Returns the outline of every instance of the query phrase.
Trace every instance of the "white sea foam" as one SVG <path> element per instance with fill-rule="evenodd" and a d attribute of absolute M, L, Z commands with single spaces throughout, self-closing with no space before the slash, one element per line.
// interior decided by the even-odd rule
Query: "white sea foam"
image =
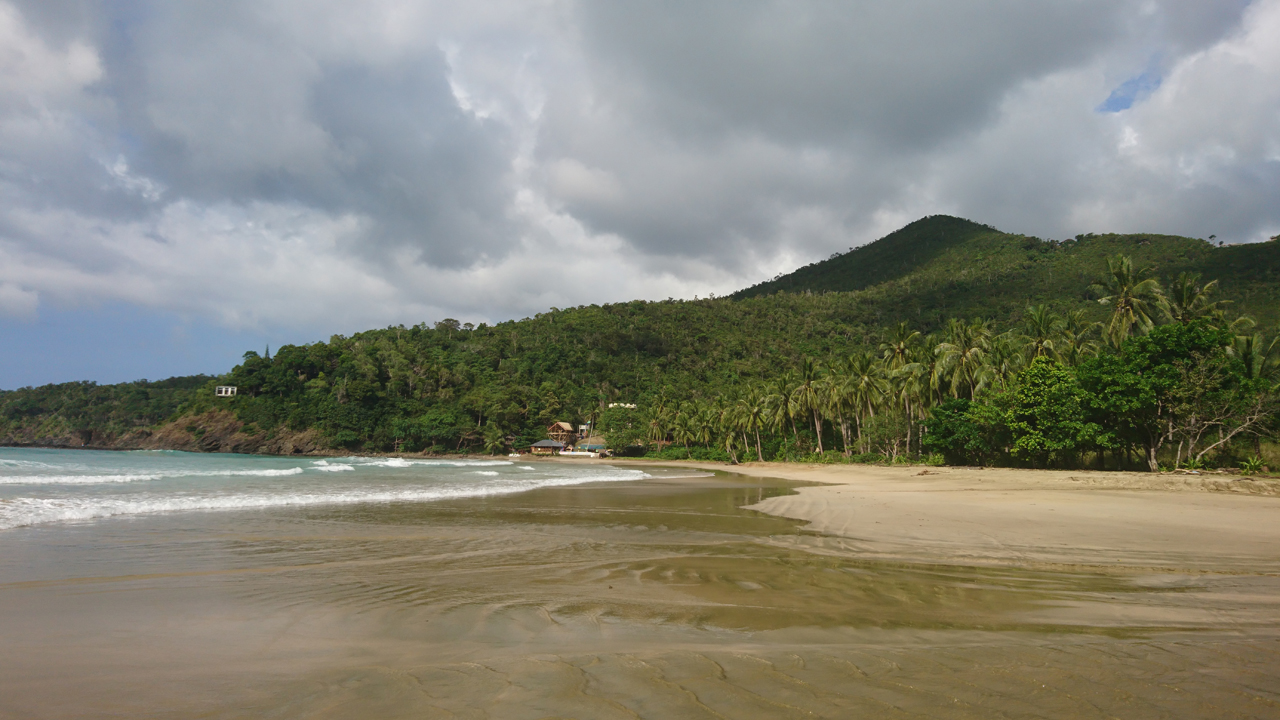
<path fill-rule="evenodd" d="M 157 474 L 114 474 L 112 475 L 36 475 L 0 476 L 0 485 L 82 485 L 124 483 L 157 480 L 164 476 Z"/>
<path fill-rule="evenodd" d="M 42 468 L 47 468 L 64 467 L 66 466 L 57 466 L 41 462 L 16 459 L 0 458 L 0 467 Z"/>
<path fill-rule="evenodd" d="M 146 473 L 129 473 L 69 475 L 16 475 L 0 476 L 0 485 L 88 485 L 139 482 L 172 479 L 202 477 L 276 477 L 296 475 L 304 472 L 302 467 L 282 469 L 222 470 L 175 470 Z"/>
<path fill-rule="evenodd" d="M 185 472 L 175 473 L 166 477 L 194 477 L 205 476 L 209 477 L 226 476 L 254 476 L 271 477 L 288 476 L 300 474 L 305 470 L 301 467 L 292 467 L 294 468 L 280 469 L 238 470 Z"/>
<path fill-rule="evenodd" d="M 474 471 L 474 474 L 485 476 L 496 476 L 500 474 L 495 471 Z"/>
<path fill-rule="evenodd" d="M 514 463 L 504 460 L 462 460 L 426 459 L 407 460 L 403 458 L 381 458 L 353 457 L 340 458 L 346 462 L 363 466 L 376 466 L 396 468 L 406 468 L 415 466 L 432 467 L 473 467 L 496 466 L 508 466 Z"/>
<path fill-rule="evenodd" d="M 314 470 L 326 472 L 336 472 L 353 471 L 355 467 L 345 464 L 330 464 L 326 463 L 325 465 L 310 468 Z"/>
<path fill-rule="evenodd" d="M 21 497 L 0 501 L 0 530 L 40 524 L 91 520 L 115 516 L 194 511 L 258 509 L 277 507 L 369 503 L 415 502 L 512 494 L 542 488 L 601 482 L 631 481 L 649 477 L 646 473 L 636 470 L 610 468 L 608 472 L 567 477 L 532 479 L 504 479 L 479 483 L 459 483 L 443 486 L 414 486 L 399 488 L 374 488 L 316 489 L 300 492 L 284 485 L 277 492 L 227 493 L 189 493 L 166 495 L 146 494 L 45 498 Z"/>
<path fill-rule="evenodd" d="M 371 465 L 378 465 L 395 468 L 405 468 L 410 467 L 414 464 L 401 458 L 388 458 L 382 461 L 377 461 L 369 463 Z"/>

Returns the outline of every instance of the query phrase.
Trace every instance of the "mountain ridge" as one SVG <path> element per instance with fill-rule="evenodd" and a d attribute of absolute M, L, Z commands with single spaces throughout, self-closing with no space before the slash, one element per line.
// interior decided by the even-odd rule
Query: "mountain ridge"
<path fill-rule="evenodd" d="M 1266 326 L 1280 319 L 1280 242 L 1217 246 L 1203 239 L 1150 233 L 1116 234 L 1083 234 L 1061 241 L 1003 232 L 993 227 L 953 216 L 937 215 L 925 217 L 871 243 L 736 292 L 729 297 L 740 299 L 783 293 L 848 292 L 872 294 L 887 307 L 880 318 L 914 321 L 935 327 L 941 316 L 985 317 L 998 320 L 1016 320 L 1028 305 L 1074 306 L 1091 299 L 1088 288 L 1101 274 L 1108 258 L 1124 254 L 1167 286 L 1180 272 L 1198 273 L 1204 283 L 1218 279 L 1221 296 L 1233 303 L 1235 312 L 1246 312 Z M 900 309 L 915 308 L 915 318 Z"/>

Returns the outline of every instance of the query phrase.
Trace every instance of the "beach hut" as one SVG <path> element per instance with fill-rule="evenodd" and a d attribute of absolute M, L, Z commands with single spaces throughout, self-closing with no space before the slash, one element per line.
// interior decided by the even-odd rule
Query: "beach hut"
<path fill-rule="evenodd" d="M 572 424 L 565 422 L 555 422 L 548 426 L 546 433 L 550 439 L 565 445 L 569 444 L 577 440 L 578 436 Z"/>
<path fill-rule="evenodd" d="M 542 440 L 532 444 L 530 448 L 530 452 L 535 455 L 551 455 L 560 452 L 565 446 L 565 444 L 557 441 L 556 440 Z"/>

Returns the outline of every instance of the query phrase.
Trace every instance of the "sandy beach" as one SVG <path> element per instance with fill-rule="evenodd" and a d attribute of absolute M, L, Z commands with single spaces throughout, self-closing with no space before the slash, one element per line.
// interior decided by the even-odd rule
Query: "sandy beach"
<path fill-rule="evenodd" d="M 805 521 L 809 530 L 839 538 L 841 547 L 862 557 L 1027 566 L 1120 566 L 1166 570 L 1280 572 L 1280 481 L 1219 474 L 1163 474 L 942 467 L 750 463 L 728 468 L 731 472 L 758 477 L 777 477 L 821 485 L 798 488 L 796 495 L 774 497 L 749 508 L 777 516 Z M 703 463 L 678 464 L 707 469 L 726 467 Z"/>

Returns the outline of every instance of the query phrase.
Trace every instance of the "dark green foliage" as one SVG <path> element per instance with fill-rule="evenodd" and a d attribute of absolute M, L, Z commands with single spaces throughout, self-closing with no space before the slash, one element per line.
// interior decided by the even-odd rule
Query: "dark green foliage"
<path fill-rule="evenodd" d="M 643 446 L 646 441 L 646 428 L 643 415 L 639 410 L 619 406 L 604 409 L 600 414 L 595 424 L 596 432 L 601 433 L 607 442 L 608 447 L 621 451 L 635 447 Z"/>
<path fill-rule="evenodd" d="M 1011 436 L 1010 455 L 1018 460 L 1027 461 L 1037 467 L 1068 464 L 1076 457 L 1080 448 L 1088 445 L 1096 433 L 1093 425 L 1085 422 L 1084 393 L 1079 386 L 1073 373 L 1055 360 L 1039 356 L 1019 376 L 1015 387 L 1010 394 L 1006 422 Z"/>
<path fill-rule="evenodd" d="M 970 444 L 976 437 L 976 427 L 966 416 L 973 402 L 965 398 L 952 398 L 932 408 L 927 425 L 927 433 L 922 440 L 922 447 L 927 452 L 942 453 L 949 464 L 958 465 L 968 464 L 971 460 Z"/>
<path fill-rule="evenodd" d="M 1088 290 L 1110 258 L 1120 254 L 1130 257 L 1136 269 L 1151 269 L 1154 277 L 1167 286 L 1182 272 L 1199 274 L 1205 282 L 1220 279 L 1221 299 L 1231 301 L 1232 312 L 1248 314 L 1269 327 L 1280 319 L 1280 242 L 1216 247 L 1202 239 L 1150 234 L 1090 234 L 1060 241 L 1010 234 L 955 217 L 933 216 L 915 222 L 875 242 L 741 291 L 733 297 L 756 297 L 783 291 L 790 293 L 860 292 L 875 315 L 862 321 L 887 325 L 906 320 L 923 331 L 934 330 L 953 317 L 993 319 L 1003 324 L 1019 321 L 1026 307 L 1045 303 L 1061 311 L 1075 307 L 1087 308 L 1095 321 L 1104 319 L 1105 309 L 1088 303 L 1094 296 Z"/>
<path fill-rule="evenodd" d="M 1155 328 L 1149 335 L 1132 338 L 1124 344 L 1119 355 L 1100 355 L 1084 363 L 1080 369 L 1080 382 L 1086 393 L 1091 414 L 1099 428 L 1109 428 L 1109 433 L 1101 438 L 1107 447 L 1135 445 L 1143 449 L 1149 466 L 1155 470 L 1158 453 L 1168 436 L 1174 423 L 1181 420 L 1176 395 L 1189 392 L 1187 370 L 1207 363 L 1224 366 L 1230 363 L 1225 350 L 1234 340 L 1229 331 L 1207 327 L 1203 322 L 1189 325 L 1169 324 Z"/>
<path fill-rule="evenodd" d="M 73 382 L 0 392 L 0 439 L 7 437 L 15 443 L 29 437 L 76 437 L 83 442 L 90 442 L 94 436 L 114 436 L 159 423 L 175 415 L 179 407 L 205 389 L 212 395 L 212 377 L 197 375 L 152 382 L 146 380 L 103 386 L 92 382 Z"/>
<path fill-rule="evenodd" d="M 1154 471 L 1165 443 L 1177 442 L 1174 464 L 1187 460 L 1202 464 L 1207 453 L 1236 437 L 1264 431 L 1265 419 L 1275 414 L 1275 392 L 1266 382 L 1248 377 L 1243 363 L 1228 350 L 1233 338 L 1229 332 L 1198 323 L 1160 325 L 1148 335 L 1128 339 L 1117 354 L 1101 353 L 1073 369 L 1046 357 L 1036 358 L 1018 374 L 1009 391 L 989 393 L 974 403 L 959 398 L 937 404 L 931 411 L 922 445 L 925 451 L 942 452 L 950 462 L 997 462 L 1001 457 L 1039 467 L 1076 465 L 1085 453 L 1141 451 L 1147 466 Z"/>
<path fill-rule="evenodd" d="M 941 453 L 949 464 L 974 465 L 991 465 L 1008 455 L 1009 432 L 1005 410 L 999 404 L 992 402 L 973 402 L 963 398 L 953 398 L 934 407 L 926 424 L 927 431 L 922 440 L 922 447 L 925 452 Z"/>
<path fill-rule="evenodd" d="M 993 228 L 955 217 L 938 215 L 923 218 L 877 241 L 804 267 L 785 275 L 736 293 L 734 297 L 753 297 L 782 292 L 803 292 L 856 291 L 909 275 L 932 262 L 944 252 L 981 236 L 1002 234 Z"/>

